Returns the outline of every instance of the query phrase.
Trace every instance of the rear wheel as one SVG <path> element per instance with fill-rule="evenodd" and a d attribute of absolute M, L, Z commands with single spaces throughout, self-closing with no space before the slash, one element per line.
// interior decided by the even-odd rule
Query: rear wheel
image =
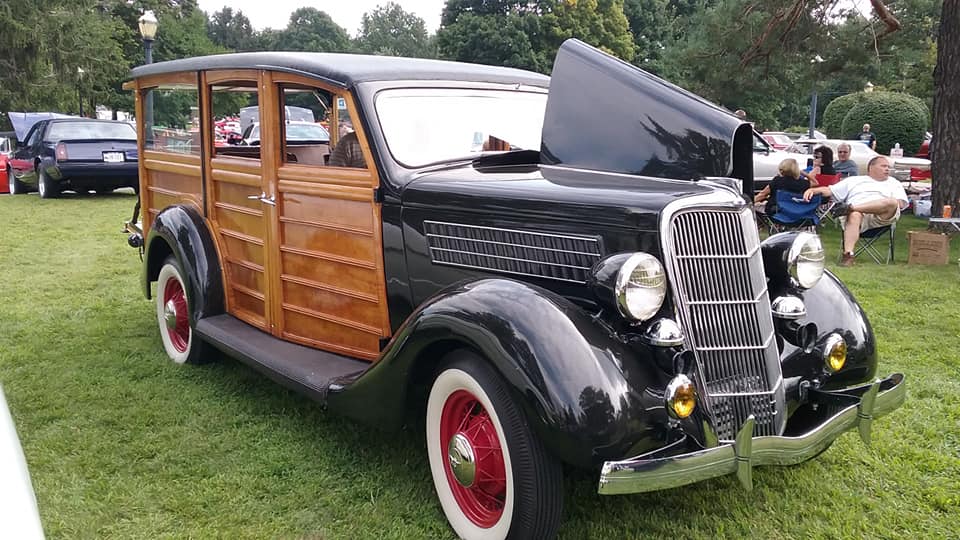
<path fill-rule="evenodd" d="M 40 197 L 45 199 L 50 198 L 56 198 L 60 193 L 60 186 L 45 173 L 43 166 L 38 169 L 38 189 Z"/>
<path fill-rule="evenodd" d="M 532 431 L 499 375 L 481 359 L 470 353 L 458 352 L 435 379 L 429 395 L 426 414 L 426 434 L 430 466 L 437 494 L 446 517 L 458 536 L 465 539 L 496 539 L 553 538 L 559 525 L 563 499 L 561 469 L 557 460 L 547 453 Z"/>
<path fill-rule="evenodd" d="M 19 194 L 23 194 L 27 192 L 27 187 L 21 181 L 17 180 L 11 167 L 8 165 L 7 169 L 8 181 L 8 187 L 9 193 L 14 195 Z"/>
<path fill-rule="evenodd" d="M 177 363 L 199 364 L 203 362 L 203 358 L 209 356 L 206 344 L 194 333 L 186 281 L 177 259 L 171 255 L 164 262 L 158 277 L 156 297 L 157 317 L 164 349 L 171 360 Z"/>

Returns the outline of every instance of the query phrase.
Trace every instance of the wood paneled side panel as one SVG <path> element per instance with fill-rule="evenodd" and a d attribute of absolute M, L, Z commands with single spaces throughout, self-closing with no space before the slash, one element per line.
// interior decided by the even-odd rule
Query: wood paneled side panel
<path fill-rule="evenodd" d="M 241 185 L 224 182 L 214 181 L 214 189 L 215 201 L 224 205 L 246 208 L 256 212 L 261 216 L 263 212 L 263 203 L 257 199 L 250 199 L 251 196 L 259 196 L 261 192 L 258 188 L 245 185 Z"/>
<path fill-rule="evenodd" d="M 242 292 L 234 290 L 232 311 L 230 313 L 243 321 L 259 328 L 264 329 L 266 325 L 265 317 L 262 315 L 265 311 L 264 301 L 260 298 L 242 293 Z"/>
<path fill-rule="evenodd" d="M 283 337 L 295 341 L 333 351 L 340 352 L 369 359 L 375 358 L 377 353 L 372 351 L 379 351 L 379 335 L 350 327 L 339 323 L 291 310 L 285 304 L 284 309 L 285 332 Z M 335 341 L 323 341 L 325 336 L 335 337 Z"/>
<path fill-rule="evenodd" d="M 358 261 L 349 262 L 322 258 L 301 253 L 289 251 L 293 248 L 281 248 L 282 274 L 297 276 L 320 283 L 334 285 L 338 288 L 351 291 L 365 292 L 376 291 L 378 276 L 374 265 L 363 265 Z"/>
<path fill-rule="evenodd" d="M 244 261 L 236 261 L 231 258 L 228 263 L 231 277 L 231 286 L 243 290 L 254 291 L 262 295 L 264 288 L 264 278 L 262 266 L 258 269 L 254 264 Z"/>
<path fill-rule="evenodd" d="M 190 196 L 198 201 L 202 197 L 201 188 L 200 170 L 197 168 L 194 175 L 175 174 L 150 170 L 150 188 L 158 188 L 167 192 L 174 192 Z"/>
<path fill-rule="evenodd" d="M 374 246 L 372 235 L 320 227 L 313 224 L 292 222 L 281 219 L 282 246 L 319 251 L 341 257 L 356 259 L 372 263 L 379 250 L 378 246 Z"/>
<path fill-rule="evenodd" d="M 263 226 L 263 217 L 244 211 L 245 209 L 239 208 L 221 207 L 218 202 L 216 216 L 221 231 L 227 230 L 251 236 L 257 239 L 261 233 Z"/>
<path fill-rule="evenodd" d="M 281 192 L 282 198 L 280 206 L 281 218 L 291 218 L 295 220 L 321 223 L 325 225 L 338 225 L 351 230 L 373 232 L 373 204 L 371 200 L 361 201 L 345 200 L 297 193 Z M 367 197 L 369 200 L 373 193 L 367 190 Z"/>
<path fill-rule="evenodd" d="M 317 284 L 300 279 L 294 281 L 288 276 L 281 276 L 283 283 L 283 296 L 285 304 L 304 308 L 314 312 L 334 315 L 376 329 L 379 333 L 379 306 L 376 297 L 370 299 L 340 292 L 327 287 L 319 288 Z"/>
<path fill-rule="evenodd" d="M 245 261 L 258 266 L 262 269 L 264 262 L 264 248 L 262 242 L 256 243 L 247 238 L 232 234 L 231 231 L 221 232 L 221 244 L 225 253 L 228 256 L 238 261 Z"/>

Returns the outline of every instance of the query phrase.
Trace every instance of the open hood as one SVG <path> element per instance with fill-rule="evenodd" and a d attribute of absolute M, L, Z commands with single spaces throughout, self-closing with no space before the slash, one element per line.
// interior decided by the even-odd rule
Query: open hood
<path fill-rule="evenodd" d="M 77 117 L 58 113 L 46 112 L 9 112 L 8 115 L 13 126 L 18 141 L 23 142 L 27 133 L 33 125 L 42 120 L 57 118 L 77 118 Z"/>
<path fill-rule="evenodd" d="M 541 160 L 543 164 L 644 176 L 685 180 L 713 177 L 733 177 L 742 180 L 744 193 L 753 195 L 752 127 L 726 111 L 700 97 L 577 40 L 570 39 L 561 46 L 554 63 L 542 135 Z"/>

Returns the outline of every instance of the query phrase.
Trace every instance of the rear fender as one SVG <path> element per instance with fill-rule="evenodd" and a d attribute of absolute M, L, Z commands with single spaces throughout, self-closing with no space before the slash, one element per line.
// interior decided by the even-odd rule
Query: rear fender
<path fill-rule="evenodd" d="M 411 389 L 420 385 L 429 387 L 447 351 L 467 348 L 492 365 L 504 379 L 534 430 L 557 457 L 572 464 L 588 467 L 615 456 L 624 456 L 639 448 L 646 449 L 662 445 L 663 434 L 658 427 L 665 416 L 661 398 L 654 397 L 665 384 L 665 377 L 650 359 L 625 345 L 612 331 L 587 312 L 562 297 L 532 285 L 506 279 L 487 279 L 456 284 L 431 298 L 404 322 L 377 364 L 353 382 L 332 388 L 327 400 L 330 407 L 346 415 L 387 428 L 401 425 Z"/>
<path fill-rule="evenodd" d="M 145 296 L 150 299 L 150 284 L 158 279 L 159 273 L 165 259 L 171 254 L 175 256 L 186 274 L 184 278 L 188 281 L 187 294 L 193 320 L 224 313 L 224 292 L 221 268 L 215 243 L 204 219 L 195 208 L 184 205 L 176 205 L 167 208 L 158 215 L 151 227 L 146 241 L 142 280 Z"/>

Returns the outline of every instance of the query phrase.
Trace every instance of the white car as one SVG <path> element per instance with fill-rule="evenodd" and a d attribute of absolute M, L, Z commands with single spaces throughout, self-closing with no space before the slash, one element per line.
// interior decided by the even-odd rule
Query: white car
<path fill-rule="evenodd" d="M 772 178 L 779 174 L 779 165 L 784 159 L 791 158 L 795 159 L 801 169 L 805 168 L 808 158 L 813 158 L 810 155 L 786 151 L 775 150 L 758 134 L 754 132 L 753 147 L 754 191 L 758 192 L 768 185 Z"/>
<path fill-rule="evenodd" d="M 794 143 L 799 147 L 811 147 L 823 145 L 830 147 L 833 151 L 835 161 L 837 147 L 842 143 L 848 143 L 851 148 L 851 158 L 857 165 L 859 175 L 867 175 L 867 166 L 870 160 L 880 155 L 862 142 L 854 140 L 827 139 L 823 140 L 799 139 Z M 910 169 L 925 171 L 930 169 L 931 163 L 929 159 L 910 157 L 895 157 L 885 156 L 891 161 L 891 176 L 905 182 L 910 180 Z"/>

